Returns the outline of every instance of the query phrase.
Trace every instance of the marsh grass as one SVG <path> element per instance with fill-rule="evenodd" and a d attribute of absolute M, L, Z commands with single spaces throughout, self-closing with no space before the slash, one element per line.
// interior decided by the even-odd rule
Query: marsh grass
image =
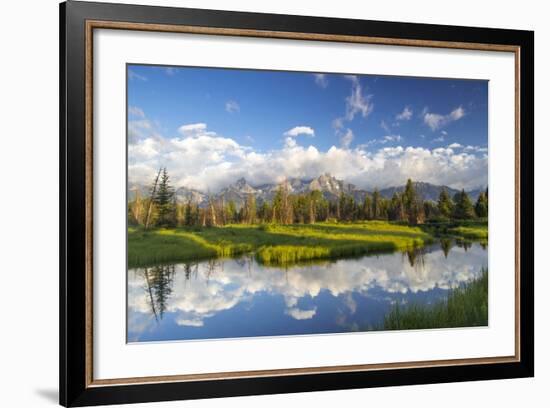
<path fill-rule="evenodd" d="M 480 277 L 455 289 L 451 290 L 447 298 L 432 305 L 412 304 L 402 307 L 397 302 L 385 317 L 382 330 L 391 330 L 420 329 L 441 328 L 486 326 L 488 322 L 488 269 L 483 269 Z"/>
<path fill-rule="evenodd" d="M 135 228 L 128 228 L 128 265 L 131 267 L 157 263 L 196 260 L 218 257 L 229 257 L 254 252 L 258 262 L 267 265 L 287 265 L 309 261 L 335 258 L 345 256 L 356 256 L 379 252 L 409 249 L 422 246 L 432 241 L 431 235 L 416 227 L 411 227 L 384 222 L 372 221 L 345 224 L 341 223 L 325 223 L 301 225 L 249 225 L 239 224 L 208 228 L 187 228 L 146 230 Z"/>

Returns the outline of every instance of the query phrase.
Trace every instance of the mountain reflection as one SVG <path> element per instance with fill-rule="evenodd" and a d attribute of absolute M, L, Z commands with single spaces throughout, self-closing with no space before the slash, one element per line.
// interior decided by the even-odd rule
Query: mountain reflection
<path fill-rule="evenodd" d="M 356 328 L 364 318 L 357 310 L 368 299 L 378 302 L 369 306 L 367 312 L 373 314 L 369 319 L 376 320 L 385 308 L 397 299 L 405 303 L 408 296 L 442 295 L 438 291 L 450 289 L 477 277 L 482 266 L 487 266 L 487 253 L 479 244 L 456 243 L 442 240 L 439 244 L 398 253 L 352 259 L 344 259 L 322 264 L 284 268 L 261 266 L 251 257 L 207 261 L 133 269 L 128 271 L 128 327 L 129 339 L 136 339 L 145 333 L 147 338 L 156 339 L 155 334 L 161 322 L 171 326 L 170 338 L 185 339 L 190 330 L 212 330 L 226 334 L 218 337 L 234 336 L 230 322 L 237 320 L 241 325 L 247 322 L 252 326 L 269 317 L 279 333 L 289 331 L 291 322 L 304 325 L 309 321 L 328 319 L 325 304 L 335 302 L 339 315 L 326 324 L 331 327 L 344 320 Z M 223 324 L 213 318 L 227 316 Z M 266 335 L 271 335 L 269 328 L 263 329 Z M 215 337 L 205 333 L 204 338 Z"/>

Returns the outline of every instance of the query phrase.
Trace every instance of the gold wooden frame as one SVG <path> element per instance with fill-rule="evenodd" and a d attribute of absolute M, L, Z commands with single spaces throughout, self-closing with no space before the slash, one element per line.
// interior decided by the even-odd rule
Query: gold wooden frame
<path fill-rule="evenodd" d="M 520 162 L 520 47 L 510 45 L 387 38 L 379 37 L 359 36 L 239 29 L 123 22 L 113 21 L 87 20 L 85 32 L 86 58 L 85 68 L 86 128 L 85 136 L 86 172 L 85 196 L 86 200 L 85 280 L 86 290 L 86 312 L 85 383 L 86 387 L 191 381 L 229 379 L 274 376 L 285 376 L 326 373 L 433 367 L 479 364 L 512 363 L 521 361 L 520 350 Z M 93 372 L 93 33 L 93 29 L 114 29 L 138 31 L 179 33 L 226 36 L 304 40 L 349 43 L 407 46 L 505 52 L 513 52 L 515 59 L 515 247 L 515 351 L 513 356 L 490 357 L 404 362 L 296 368 L 195 374 L 107 379 L 93 379 Z"/>

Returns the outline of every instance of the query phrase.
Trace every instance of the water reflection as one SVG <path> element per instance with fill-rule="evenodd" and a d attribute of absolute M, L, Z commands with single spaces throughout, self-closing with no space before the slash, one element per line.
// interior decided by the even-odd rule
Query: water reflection
<path fill-rule="evenodd" d="M 213 260 L 128 270 L 128 341 L 176 340 L 344 332 L 378 326 L 393 303 L 422 302 L 429 303 L 445 297 L 447 291 L 478 276 L 482 267 L 487 267 L 487 251 L 479 244 L 442 240 L 438 244 L 405 252 L 334 261 L 313 265 L 284 268 L 260 266 L 252 256 L 235 259 Z"/>

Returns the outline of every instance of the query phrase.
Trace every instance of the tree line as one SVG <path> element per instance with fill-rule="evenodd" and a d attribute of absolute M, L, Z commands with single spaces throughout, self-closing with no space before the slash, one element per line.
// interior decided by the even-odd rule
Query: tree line
<path fill-rule="evenodd" d="M 377 189 L 360 201 L 350 194 L 341 193 L 337 200 L 327 200 L 320 191 L 315 190 L 307 193 L 291 194 L 285 182 L 279 186 L 271 202 L 264 201 L 259 204 L 253 194 L 247 195 L 243 204 L 239 206 L 232 200 L 227 201 L 222 197 L 208 196 L 207 202 L 200 206 L 191 200 L 183 203 L 177 202 L 174 188 L 172 186 L 166 168 L 160 168 L 150 188 L 148 197 L 142 198 L 136 188 L 134 198 L 128 204 L 128 221 L 130 225 L 140 225 L 146 228 L 153 227 L 204 226 L 221 226 L 234 223 L 253 224 L 275 223 L 280 224 L 310 224 L 322 221 L 340 221 L 345 222 L 369 220 L 397 221 L 415 225 L 427 222 L 443 222 L 451 220 L 464 220 L 488 217 L 488 190 L 482 191 L 474 204 L 466 192 L 462 190 L 451 197 L 445 187 L 441 191 L 437 201 L 423 200 L 417 192 L 411 179 L 407 181 L 404 191 L 400 193 L 395 192 L 390 199 L 382 197 Z"/>

